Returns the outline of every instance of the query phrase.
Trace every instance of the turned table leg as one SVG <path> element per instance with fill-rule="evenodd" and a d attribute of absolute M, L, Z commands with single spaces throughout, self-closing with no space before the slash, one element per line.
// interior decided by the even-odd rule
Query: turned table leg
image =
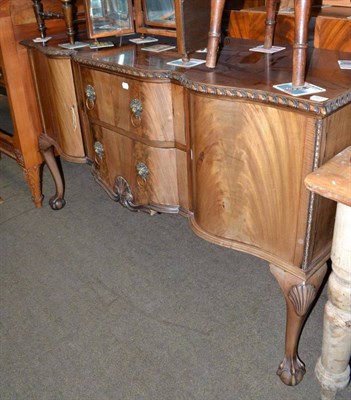
<path fill-rule="evenodd" d="M 307 282 L 301 279 L 284 271 L 280 268 L 270 264 L 270 269 L 272 273 L 277 280 L 281 288 L 285 298 L 287 311 L 285 344 L 285 355 L 283 360 L 280 364 L 277 373 L 282 381 L 285 385 L 293 386 L 298 384 L 302 380 L 305 373 L 305 364 L 299 359 L 298 352 L 298 344 L 303 325 L 317 294 L 327 270 L 327 265 L 322 266 Z"/>
<path fill-rule="evenodd" d="M 54 146 L 50 139 L 47 135 L 43 134 L 39 138 L 39 148 L 42 155 L 50 171 L 54 181 L 56 187 L 56 191 L 55 195 L 50 198 L 49 203 L 53 210 L 58 210 L 64 207 L 65 201 L 63 197 L 64 193 L 64 189 L 63 182 L 55 157 L 54 152 Z"/>
<path fill-rule="evenodd" d="M 325 307 L 324 320 L 322 352 L 316 366 L 315 372 L 321 386 L 321 396 L 322 400 L 331 400 L 335 399 L 336 392 L 346 387 L 350 379 L 350 369 L 349 362 L 351 354 L 351 246 L 350 242 L 351 234 L 351 207 L 338 202 L 335 224 L 331 260 L 332 258 L 332 272 L 329 278 L 328 285 L 328 301 Z"/>
<path fill-rule="evenodd" d="M 220 28 L 221 22 L 225 1 L 226 0 L 211 0 L 211 9 L 210 26 L 207 50 L 206 66 L 213 69 L 216 65 L 217 55 L 217 50 L 218 50 L 221 31 Z"/>

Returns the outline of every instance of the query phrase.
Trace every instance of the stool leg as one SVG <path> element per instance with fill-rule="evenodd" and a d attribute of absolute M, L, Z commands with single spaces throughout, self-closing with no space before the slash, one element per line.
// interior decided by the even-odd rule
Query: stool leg
<path fill-rule="evenodd" d="M 219 47 L 220 33 L 220 28 L 225 1 L 226 0 L 211 0 L 211 7 L 210 28 L 208 38 L 207 55 L 206 62 L 206 66 L 210 68 L 214 68 L 216 64 L 218 47 Z"/>
<path fill-rule="evenodd" d="M 311 11 L 312 0 L 294 0 L 295 10 L 295 34 L 293 50 L 293 67 L 292 84 L 294 88 L 304 87 L 305 82 L 306 57 L 307 55 L 307 47 L 308 27 Z"/>
<path fill-rule="evenodd" d="M 265 31 L 265 35 L 264 48 L 266 49 L 271 48 L 273 44 L 274 33 L 276 21 L 277 10 L 278 0 L 267 0 L 266 11 Z"/>
<path fill-rule="evenodd" d="M 343 389 L 347 386 L 350 379 L 350 369 L 349 362 L 351 354 L 351 246 L 350 242 L 351 232 L 351 208 L 338 202 L 335 224 L 331 257 L 332 259 L 332 272 L 329 278 L 328 287 L 328 301 L 325 307 L 324 318 L 322 353 L 317 363 L 315 372 L 321 386 L 321 396 L 322 400 L 330 400 L 334 399 L 337 391 Z"/>

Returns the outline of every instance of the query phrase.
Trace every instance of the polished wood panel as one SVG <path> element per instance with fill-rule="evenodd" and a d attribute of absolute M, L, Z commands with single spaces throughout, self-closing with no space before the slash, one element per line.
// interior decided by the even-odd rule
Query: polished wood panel
<path fill-rule="evenodd" d="M 259 40 L 261 42 L 263 42 L 265 38 L 265 32 L 266 12 L 259 10 L 250 10 L 244 11 L 232 11 L 230 15 L 228 31 L 228 37 Z M 293 44 L 294 38 L 294 33 L 295 21 L 293 15 L 289 15 L 279 14 L 277 17 L 274 39 L 274 44 L 279 44 L 286 43 Z"/>
<path fill-rule="evenodd" d="M 347 52 L 351 52 L 351 19 L 341 19 L 319 16 L 316 21 L 314 47 Z M 350 10 L 350 17 L 351 15 L 351 8 Z"/>
<path fill-rule="evenodd" d="M 213 237 L 214 241 L 219 242 L 224 239 L 235 248 L 236 241 L 252 247 L 252 252 L 263 254 L 270 260 L 278 258 L 295 267 L 300 267 L 302 259 L 294 260 L 296 247 L 303 247 L 304 238 L 297 235 L 300 207 L 307 208 L 308 200 L 308 192 L 301 192 L 301 178 L 303 174 L 304 148 L 308 136 L 313 143 L 314 129 L 314 120 L 306 116 L 262 105 L 238 101 L 225 101 L 210 97 L 200 96 L 191 94 L 191 125 L 194 156 L 194 219 L 198 227 Z"/>

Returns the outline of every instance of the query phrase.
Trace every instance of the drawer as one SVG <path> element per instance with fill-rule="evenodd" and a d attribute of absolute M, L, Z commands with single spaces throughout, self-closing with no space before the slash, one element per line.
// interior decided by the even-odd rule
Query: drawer
<path fill-rule="evenodd" d="M 133 198 L 132 202 L 136 205 L 150 205 L 175 206 L 179 205 L 179 198 L 177 172 L 177 159 L 179 159 L 178 153 L 186 153 L 174 148 L 160 148 L 149 146 L 125 136 L 105 128 L 98 125 L 92 125 L 94 153 L 95 153 L 94 164 L 94 168 L 99 180 L 101 180 L 108 192 L 117 193 L 116 188 L 116 181 L 118 177 L 122 177 L 127 183 L 130 188 Z"/>
<path fill-rule="evenodd" d="M 135 138 L 142 138 L 155 144 L 161 143 L 174 143 L 175 140 L 172 107 L 172 94 L 170 82 L 148 82 L 95 70 L 90 68 L 82 67 L 81 74 L 86 112 L 90 120 L 96 123 L 108 124 L 111 129 L 117 128 L 122 133 Z"/>

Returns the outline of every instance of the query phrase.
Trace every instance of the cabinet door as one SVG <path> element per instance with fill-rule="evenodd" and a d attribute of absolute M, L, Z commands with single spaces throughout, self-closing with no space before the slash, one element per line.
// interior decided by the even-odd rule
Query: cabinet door
<path fill-rule="evenodd" d="M 85 156 L 82 137 L 73 77 L 70 58 L 51 58 L 33 49 L 31 54 L 33 67 L 39 100 L 42 112 L 42 117 L 45 133 L 51 137 L 57 144 L 61 155 L 71 161 L 83 161 Z"/>
<path fill-rule="evenodd" d="M 82 67 L 81 72 L 85 101 L 86 111 L 90 120 L 107 124 L 109 129 L 116 129 L 138 139 L 143 139 L 156 146 L 162 143 L 162 145 L 174 145 L 174 137 L 171 83 L 167 82 L 162 82 L 158 83 L 138 80 L 113 74 Z"/>
<path fill-rule="evenodd" d="M 215 242 L 225 241 L 229 247 L 239 248 L 239 244 L 251 249 L 249 251 L 271 261 L 278 259 L 300 266 L 304 250 L 309 195 L 303 184 L 303 178 L 312 165 L 314 150 L 315 120 L 310 115 L 258 103 L 235 100 L 228 100 L 195 94 L 191 94 L 191 121 L 193 156 L 194 219 L 199 228 Z"/>
<path fill-rule="evenodd" d="M 172 148 L 161 148 L 151 147 L 105 128 L 97 125 L 92 125 L 93 138 L 93 143 L 95 152 L 94 167 L 95 173 L 98 179 L 102 183 L 106 190 L 112 194 L 117 194 L 117 180 L 120 176 L 125 180 L 129 187 L 133 197 L 132 202 L 136 205 L 150 205 L 175 206 L 179 205 L 179 199 L 177 177 L 177 162 L 178 152 L 186 154 L 179 150 Z"/>

